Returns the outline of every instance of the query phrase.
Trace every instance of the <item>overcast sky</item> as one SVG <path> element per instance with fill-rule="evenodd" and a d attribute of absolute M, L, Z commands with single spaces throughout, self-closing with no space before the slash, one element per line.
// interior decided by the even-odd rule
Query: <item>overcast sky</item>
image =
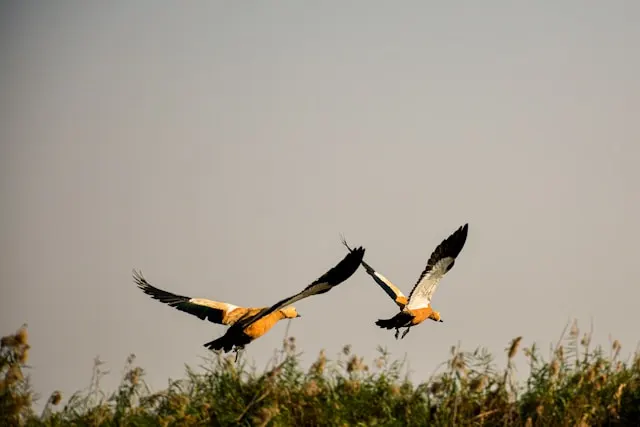
<path fill-rule="evenodd" d="M 555 343 L 568 319 L 577 318 L 586 330 L 592 318 L 597 342 L 607 345 L 610 332 L 628 352 L 636 347 L 640 274 L 637 263 L 640 208 L 640 26 L 640 3 L 632 1 L 599 2 L 594 0 L 518 5 L 512 2 L 209 2 L 3 2 L 0 17 L 0 187 L 2 202 L 0 273 L 0 321 L 4 335 L 28 322 L 32 348 L 30 361 L 35 388 L 45 398 L 56 388 L 68 394 L 88 384 L 96 354 L 113 370 L 104 385 L 114 388 L 127 355 L 134 352 L 155 391 L 184 374 L 184 363 L 196 366 L 207 351 L 202 344 L 221 335 L 225 329 L 152 300 L 133 285 L 131 269 L 141 269 L 150 283 L 175 293 L 250 306 L 266 306 L 305 287 L 346 255 L 339 236 L 342 232 L 351 244 L 366 246 L 365 260 L 409 293 L 435 246 L 466 221 L 470 235 L 454 269 L 443 280 L 433 301 L 445 323 L 424 322 L 400 342 L 373 322 L 396 314 L 397 308 L 361 269 L 338 289 L 296 304 L 303 317 L 289 323 L 306 364 L 324 347 L 332 357 L 347 343 L 370 362 L 378 345 L 387 346 L 395 358 L 407 357 L 415 382 L 427 378 L 457 342 L 470 351 L 480 344 L 499 354 L 514 336 L 524 335 L 523 345 Z M 262 367 L 284 336 L 288 322 L 282 322 L 247 348 L 246 355 Z"/>

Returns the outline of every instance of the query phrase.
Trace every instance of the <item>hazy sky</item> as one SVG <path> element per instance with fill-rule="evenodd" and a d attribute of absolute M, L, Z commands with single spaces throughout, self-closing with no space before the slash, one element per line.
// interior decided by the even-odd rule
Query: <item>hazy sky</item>
<path fill-rule="evenodd" d="M 184 364 L 196 365 L 207 351 L 202 344 L 221 335 L 225 328 L 177 311 L 146 296 L 132 284 L 131 269 L 140 268 L 151 283 L 175 293 L 251 306 L 268 305 L 303 288 L 346 255 L 339 233 L 352 244 L 366 246 L 366 260 L 408 293 L 436 245 L 466 221 L 470 235 L 454 269 L 445 277 L 433 301 L 445 323 L 424 322 L 401 341 L 374 325 L 375 319 L 393 316 L 398 309 L 362 270 L 334 291 L 296 304 L 303 317 L 289 323 L 308 364 L 323 347 L 332 357 L 347 343 L 370 361 L 380 344 L 400 359 L 406 354 L 415 381 L 425 380 L 458 342 L 470 351 L 480 344 L 499 354 L 513 337 L 523 334 L 525 346 L 534 341 L 546 348 L 557 339 L 568 319 L 578 318 L 585 330 L 593 318 L 596 341 L 607 345 L 610 332 L 629 351 L 635 349 L 640 321 L 638 256 L 640 183 L 640 2 L 630 1 L 572 1 L 517 5 L 512 2 L 207 2 L 3 2 L 0 17 L 0 120 L 1 262 L 0 333 L 8 334 L 27 321 L 32 345 L 32 378 L 43 399 L 59 387 L 66 395 L 88 384 L 94 356 L 99 355 L 113 372 L 104 385 L 115 388 L 128 353 L 135 353 L 155 391 L 184 374 Z M 282 341 L 286 321 L 247 348 L 246 355 L 262 367 Z"/>

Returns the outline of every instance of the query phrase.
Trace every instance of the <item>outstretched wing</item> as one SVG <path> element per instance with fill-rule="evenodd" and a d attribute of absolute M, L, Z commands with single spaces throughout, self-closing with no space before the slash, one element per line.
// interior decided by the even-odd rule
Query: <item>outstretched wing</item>
<path fill-rule="evenodd" d="M 255 316 L 241 320 L 234 325 L 234 328 L 244 329 L 260 319 L 272 313 L 307 297 L 328 292 L 334 287 L 345 281 L 355 273 L 361 262 L 365 251 L 363 247 L 358 247 L 345 256 L 339 263 L 299 293 L 278 302 L 272 306 L 263 310 Z"/>
<path fill-rule="evenodd" d="M 141 290 L 153 298 L 171 306 L 181 311 L 194 315 L 203 320 L 208 320 L 214 323 L 225 325 L 231 325 L 241 317 L 252 311 L 257 312 L 261 309 L 246 309 L 228 303 L 212 301 L 207 299 L 196 298 L 192 298 L 171 293 L 157 288 L 148 283 L 140 271 L 133 270 L 133 275 L 134 281 Z"/>
<path fill-rule="evenodd" d="M 409 296 L 409 301 L 407 305 L 408 309 L 416 309 L 428 307 L 442 277 L 454 266 L 456 257 L 458 256 L 465 244 L 468 231 L 468 224 L 464 224 L 446 239 L 434 250 L 429 259 L 426 267 L 420 276 L 417 283 L 413 288 Z"/>
<path fill-rule="evenodd" d="M 374 280 L 389 296 L 402 310 L 407 303 L 407 297 L 389 280 L 381 274 L 376 271 L 368 264 L 363 260 L 361 263 L 365 270 Z M 343 236 L 342 238 L 342 242 L 347 248 L 351 252 L 352 250 L 347 243 Z"/>

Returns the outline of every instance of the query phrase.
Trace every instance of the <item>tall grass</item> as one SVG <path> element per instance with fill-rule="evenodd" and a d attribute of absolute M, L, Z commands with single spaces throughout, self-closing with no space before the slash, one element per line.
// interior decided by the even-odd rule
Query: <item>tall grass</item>
<path fill-rule="evenodd" d="M 391 360 L 385 349 L 379 348 L 379 356 L 368 364 L 347 346 L 331 361 L 323 350 L 308 370 L 301 366 L 293 337 L 287 338 L 267 368 L 261 372 L 247 366 L 246 361 L 233 362 L 233 357 L 211 354 L 198 373 L 188 367 L 184 379 L 172 382 L 166 390 L 152 393 L 145 385 L 143 369 L 137 366 L 133 355 L 128 358 L 124 375 L 117 390 L 110 394 L 102 392 L 99 385 L 103 373 L 100 361 L 96 360 L 91 387 L 70 397 L 64 407 L 60 407 L 62 398 L 59 391 L 52 392 L 41 415 L 32 410 L 33 392 L 26 374 L 29 345 L 25 327 L 3 338 L 0 353 L 0 425 L 58 426 L 65 425 L 114 425 L 123 426 L 146 425 L 250 425 L 254 426 L 307 425 L 353 426 L 376 425 L 392 426 L 508 425 L 540 426 L 635 425 L 640 419 L 640 358 L 637 354 L 626 362 L 619 359 L 621 344 L 616 340 L 607 351 L 600 347 L 592 348 L 590 334 L 581 335 L 575 323 L 563 336 L 548 359 L 544 359 L 535 345 L 522 348 L 522 337 L 514 338 L 506 348 L 507 364 L 502 368 L 497 367 L 491 354 L 481 347 L 471 352 L 452 346 L 450 359 L 427 381 L 416 384 L 409 381 L 402 362 Z M 529 374 L 523 384 L 515 381 L 513 359 L 520 350 L 528 360 Z"/>

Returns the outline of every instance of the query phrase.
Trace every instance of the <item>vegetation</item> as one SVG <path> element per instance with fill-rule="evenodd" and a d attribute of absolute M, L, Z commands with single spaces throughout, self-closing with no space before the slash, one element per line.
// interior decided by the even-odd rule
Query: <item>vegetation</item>
<path fill-rule="evenodd" d="M 29 347 L 26 328 L 2 339 L 0 353 L 0 425 L 56 426 L 61 425 L 107 425 L 129 426 L 152 425 L 254 425 L 258 426 L 303 425 L 382 425 L 386 426 L 405 425 L 528 425 L 635 425 L 640 418 L 640 355 L 625 362 L 618 360 L 622 345 L 616 340 L 608 351 L 590 347 L 590 334 L 581 336 L 575 323 L 545 362 L 535 345 L 522 350 L 528 361 L 530 372 L 524 384 L 515 383 L 513 360 L 519 349 L 521 337 L 515 338 L 507 348 L 507 365 L 503 370 L 496 367 L 490 354 L 484 349 L 466 352 L 455 347 L 451 349 L 451 357 L 432 378 L 422 384 L 412 384 L 403 373 L 403 363 L 391 360 L 383 348 L 370 367 L 346 346 L 336 360 L 330 361 L 322 351 L 308 371 L 300 366 L 294 338 L 287 338 L 264 373 L 250 368 L 241 360 L 237 365 L 230 356 L 212 355 L 199 374 L 187 367 L 186 378 L 171 383 L 167 390 L 151 393 L 145 385 L 143 369 L 134 365 L 134 355 L 127 360 L 126 372 L 118 389 L 111 396 L 100 392 L 99 381 L 103 373 L 97 361 L 90 389 L 71 396 L 64 407 L 60 407 L 61 393 L 56 391 L 49 398 L 42 414 L 35 414 L 32 408 L 33 395 L 26 371 Z"/>

